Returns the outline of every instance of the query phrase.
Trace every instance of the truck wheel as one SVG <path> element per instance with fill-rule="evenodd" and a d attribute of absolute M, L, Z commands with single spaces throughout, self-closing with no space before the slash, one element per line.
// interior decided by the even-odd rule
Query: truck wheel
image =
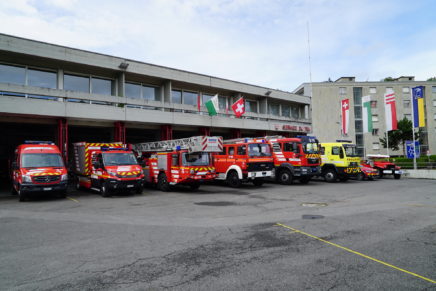
<path fill-rule="evenodd" d="M 365 178 L 363 173 L 359 173 L 356 177 L 357 180 L 359 181 L 363 181 L 364 179 Z"/>
<path fill-rule="evenodd" d="M 160 173 L 158 177 L 158 189 L 164 192 L 168 192 L 170 190 L 170 186 L 167 179 L 166 175 L 164 173 Z"/>
<path fill-rule="evenodd" d="M 82 186 L 80 184 L 78 176 L 75 180 L 75 186 L 76 190 L 82 190 Z"/>
<path fill-rule="evenodd" d="M 262 179 L 254 179 L 253 182 L 254 185 L 258 187 L 262 186 L 264 184 L 264 180 Z"/>
<path fill-rule="evenodd" d="M 242 183 L 238 176 L 238 173 L 236 171 L 232 171 L 228 173 L 226 180 L 228 185 L 233 188 L 238 188 L 240 187 Z"/>
<path fill-rule="evenodd" d="M 323 174 L 325 181 L 329 182 L 330 183 L 336 182 L 337 178 L 337 174 L 335 170 L 333 169 L 326 169 Z"/>
<path fill-rule="evenodd" d="M 401 174 L 394 174 L 394 178 L 396 179 L 400 179 L 401 178 Z"/>
<path fill-rule="evenodd" d="M 110 197 L 109 189 L 107 187 L 106 182 L 102 181 L 100 187 L 100 193 L 102 197 Z"/>
<path fill-rule="evenodd" d="M 277 177 L 278 182 L 281 184 L 285 185 L 289 185 L 293 183 L 293 176 L 290 170 L 286 169 L 282 169 L 279 173 Z"/>
<path fill-rule="evenodd" d="M 26 201 L 28 198 L 28 196 L 26 192 L 22 191 L 20 186 L 19 184 L 17 193 L 19 197 L 19 201 L 22 202 Z"/>
<path fill-rule="evenodd" d="M 190 186 L 191 190 L 198 190 L 200 186 L 200 183 L 196 183 L 188 185 Z"/>
<path fill-rule="evenodd" d="M 310 177 L 305 177 L 303 178 L 302 178 L 299 180 L 301 184 L 308 184 L 311 179 Z"/>
<path fill-rule="evenodd" d="M 349 179 L 349 177 L 347 176 L 343 176 L 338 179 L 342 182 L 347 182 Z"/>

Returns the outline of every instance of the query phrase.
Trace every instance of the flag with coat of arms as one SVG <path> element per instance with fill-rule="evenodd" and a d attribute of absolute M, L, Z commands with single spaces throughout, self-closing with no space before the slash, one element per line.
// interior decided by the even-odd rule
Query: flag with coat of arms
<path fill-rule="evenodd" d="M 242 116 L 245 112 L 245 102 L 243 98 L 242 97 L 236 101 L 231 107 L 234 113 L 238 118 Z"/>

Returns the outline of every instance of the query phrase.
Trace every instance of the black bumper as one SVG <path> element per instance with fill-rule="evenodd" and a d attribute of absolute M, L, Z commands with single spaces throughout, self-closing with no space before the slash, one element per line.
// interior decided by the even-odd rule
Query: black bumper
<path fill-rule="evenodd" d="M 300 167 L 294 167 L 294 176 L 299 177 L 311 177 L 316 176 L 321 174 L 321 170 L 320 166 L 302 166 Z"/>
<path fill-rule="evenodd" d="M 109 190 L 122 190 L 137 189 L 143 187 L 144 181 L 144 179 L 132 180 L 122 181 L 110 179 L 109 178 L 106 182 L 106 184 Z"/>
<path fill-rule="evenodd" d="M 59 192 L 66 191 L 67 189 L 67 181 L 64 181 L 57 184 L 44 185 L 34 184 L 29 184 L 25 183 L 21 184 L 20 189 L 23 192 L 29 193 L 30 192 Z"/>

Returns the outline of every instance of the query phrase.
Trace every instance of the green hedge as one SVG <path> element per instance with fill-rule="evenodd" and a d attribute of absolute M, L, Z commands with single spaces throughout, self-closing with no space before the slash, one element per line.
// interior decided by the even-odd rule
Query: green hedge
<path fill-rule="evenodd" d="M 431 168 L 436 169 L 436 155 L 433 155 L 429 156 L 420 156 L 422 157 L 416 159 L 417 161 L 417 167 L 420 168 Z M 407 169 L 412 169 L 413 167 L 413 159 L 410 159 L 406 157 L 397 157 L 395 158 L 390 158 L 389 160 L 393 162 L 402 168 Z"/>

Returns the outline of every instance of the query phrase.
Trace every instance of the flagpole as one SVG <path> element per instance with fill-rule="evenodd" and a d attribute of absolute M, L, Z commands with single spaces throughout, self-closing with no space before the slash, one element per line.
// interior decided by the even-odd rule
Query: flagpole
<path fill-rule="evenodd" d="M 415 131 L 414 120 L 415 122 L 414 111 L 413 89 L 413 87 L 411 91 L 411 95 L 412 113 L 412 129 L 413 147 L 413 152 L 414 150 L 413 158 L 413 162 L 414 170 L 418 169 L 417 168 L 416 159 L 415 139 Z"/>
<path fill-rule="evenodd" d="M 386 132 L 386 138 L 387 152 L 388 157 L 389 155 L 389 139 L 388 135 L 389 131 L 387 129 Z"/>

